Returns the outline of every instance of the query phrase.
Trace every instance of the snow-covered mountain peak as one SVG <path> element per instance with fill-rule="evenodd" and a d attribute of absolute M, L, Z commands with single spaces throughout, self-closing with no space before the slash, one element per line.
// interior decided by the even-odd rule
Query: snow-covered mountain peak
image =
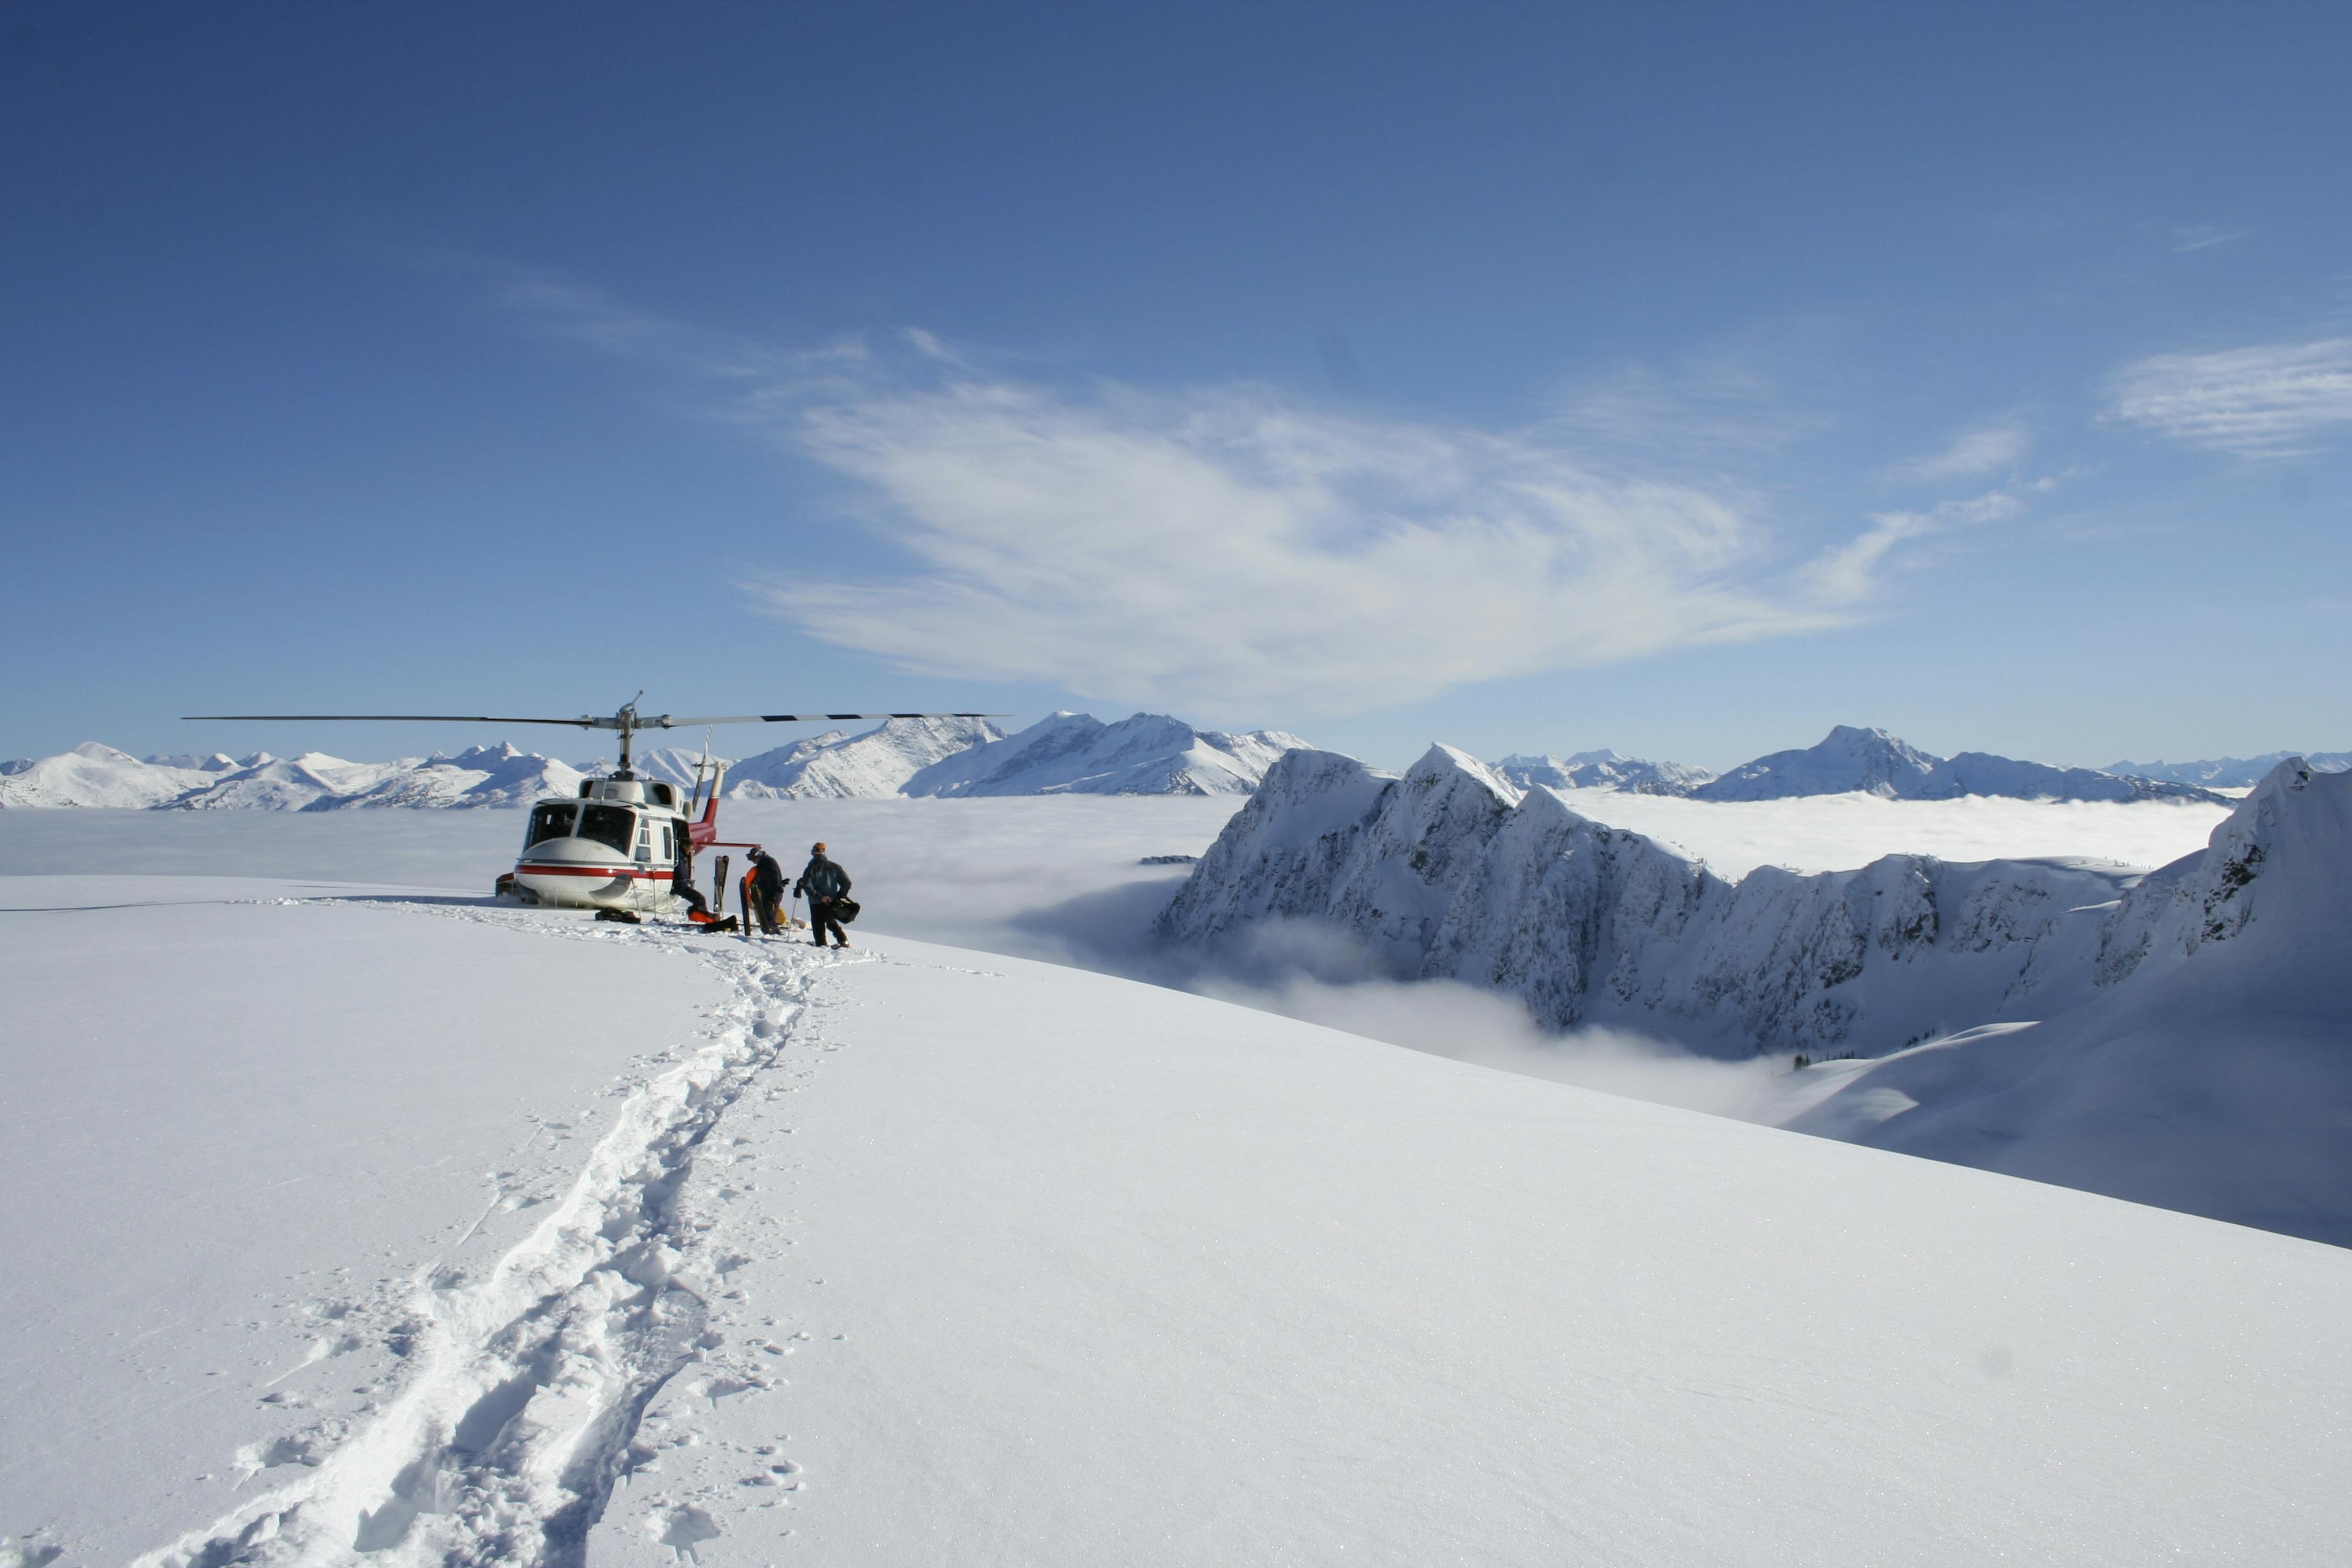
<path fill-rule="evenodd" d="M 2186 784 L 2117 775 L 2089 769 L 2059 767 L 1968 751 L 1946 759 L 1918 750 L 1882 729 L 1839 725 L 1814 747 L 1769 753 L 1690 792 L 1696 799 L 1724 801 L 1752 801 L 1819 795 L 1862 793 L 1892 799 L 1927 800 L 1979 795 L 2021 798 L 2126 801 L 2187 798 L 2217 805 L 2221 798 Z"/>
<path fill-rule="evenodd" d="M 1524 792 L 1497 771 L 1467 752 L 1443 743 L 1434 743 L 1403 775 L 1408 788 L 1427 792 L 1459 787 L 1465 783 L 1476 786 L 1505 808 L 1517 805 Z"/>
<path fill-rule="evenodd" d="M 1276 758 L 1300 746 L 1296 736 L 1267 731 L 1236 733 L 1196 729 L 1168 715 L 1141 713 L 1108 724 L 1087 713 L 1058 712 L 1019 732 L 946 757 L 908 779 L 902 793 L 923 796 L 966 796 L 1047 794 L 1243 795 L 1255 790 Z"/>
<path fill-rule="evenodd" d="M 2276 942 L 2309 944 L 2352 936 L 2352 918 L 2345 896 L 2345 876 L 2352 867 L 2352 773 L 2322 773 L 2297 756 L 2277 764 L 2212 832 L 2206 847 L 2154 872 L 2126 895 L 2109 925 L 2099 960 L 2099 981 L 2108 985 L 2134 974 L 2151 960 L 2168 963 L 2187 959 L 2204 948 L 2238 938 L 2260 922 Z"/>
<path fill-rule="evenodd" d="M 730 794 L 753 798 L 840 798 L 888 796 L 901 793 L 910 780 L 927 767 L 1003 739 L 1006 731 L 986 719 L 939 718 L 896 718 L 852 737 L 837 730 L 747 759 L 734 769 Z"/>
<path fill-rule="evenodd" d="M 1865 793 L 1890 798 L 1916 796 L 1934 774 L 1937 761 L 1879 728 L 1837 725 L 1814 747 L 1774 752 L 1742 765 L 1696 792 L 1704 798 L 1728 800 L 1776 798 L 1792 795 Z"/>

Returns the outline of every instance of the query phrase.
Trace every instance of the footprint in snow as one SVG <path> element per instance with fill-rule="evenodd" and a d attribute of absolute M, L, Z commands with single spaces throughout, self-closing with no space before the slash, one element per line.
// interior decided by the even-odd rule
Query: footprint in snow
<path fill-rule="evenodd" d="M 679 1562 L 698 1562 L 695 1549 L 699 1543 L 719 1538 L 721 1532 L 709 1513 L 697 1507 L 683 1507 L 650 1516 L 648 1529 L 658 1543 L 671 1548 Z"/>

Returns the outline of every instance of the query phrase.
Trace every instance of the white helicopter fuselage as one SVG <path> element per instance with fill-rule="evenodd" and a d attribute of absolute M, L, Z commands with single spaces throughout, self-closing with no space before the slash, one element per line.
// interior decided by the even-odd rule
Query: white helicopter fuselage
<path fill-rule="evenodd" d="M 556 907 L 613 909 L 642 912 L 667 910 L 677 900 L 672 890 L 680 858 L 692 858 L 695 823 L 687 815 L 693 800 L 670 783 L 630 778 L 592 778 L 583 782 L 578 798 L 542 800 L 530 809 L 524 845 L 508 886 L 522 902 Z"/>

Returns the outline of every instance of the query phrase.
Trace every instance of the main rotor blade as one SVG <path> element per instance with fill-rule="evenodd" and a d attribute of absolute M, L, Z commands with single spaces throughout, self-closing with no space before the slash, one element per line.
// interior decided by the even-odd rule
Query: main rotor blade
<path fill-rule="evenodd" d="M 201 715 L 183 716 L 183 721 L 361 721 L 520 723 L 553 724 L 586 728 L 616 728 L 616 721 L 610 717 L 551 718 L 468 715 L 341 715 L 309 714 L 301 715 Z"/>
<path fill-rule="evenodd" d="M 1010 717 L 1005 714 L 967 712 L 947 713 L 835 713 L 683 717 L 661 715 L 639 719 L 640 728 L 663 728 L 753 722 L 796 722 L 902 719 Z"/>

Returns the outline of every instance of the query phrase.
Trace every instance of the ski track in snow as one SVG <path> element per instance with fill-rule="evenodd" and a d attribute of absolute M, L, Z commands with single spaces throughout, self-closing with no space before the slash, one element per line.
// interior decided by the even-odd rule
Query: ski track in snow
<path fill-rule="evenodd" d="M 637 1435 L 646 1406 L 675 1375 L 696 1366 L 724 1392 L 768 1386 L 756 1342 L 735 1353 L 705 1324 L 738 1259 L 714 1240 L 715 1219 L 688 1213 L 678 1200 L 698 1154 L 746 1092 L 790 1093 L 815 1070 L 815 1057 L 787 1048 L 818 1044 L 802 1024 L 812 983 L 839 964 L 874 962 L 863 950 L 821 961 L 788 938 L 754 942 L 665 929 L 553 921 L 541 913 L 475 906 L 365 900 L 346 907 L 390 908 L 578 940 L 645 942 L 693 956 L 724 974 L 734 994 L 710 1016 L 698 1041 L 635 1083 L 552 1213 L 493 1266 L 470 1273 L 438 1258 L 420 1270 L 392 1336 L 404 1372 L 388 1399 L 369 1417 L 249 1447 L 237 1460 L 251 1474 L 296 1466 L 299 1472 L 207 1525 L 135 1560 L 135 1568 L 303 1568 L 366 1555 L 392 1568 L 415 1563 L 497 1563 L 576 1568 L 616 1486 L 655 1455 Z M 672 1510 L 664 1542 L 689 1558 L 693 1542 L 718 1533 L 698 1510 Z"/>

